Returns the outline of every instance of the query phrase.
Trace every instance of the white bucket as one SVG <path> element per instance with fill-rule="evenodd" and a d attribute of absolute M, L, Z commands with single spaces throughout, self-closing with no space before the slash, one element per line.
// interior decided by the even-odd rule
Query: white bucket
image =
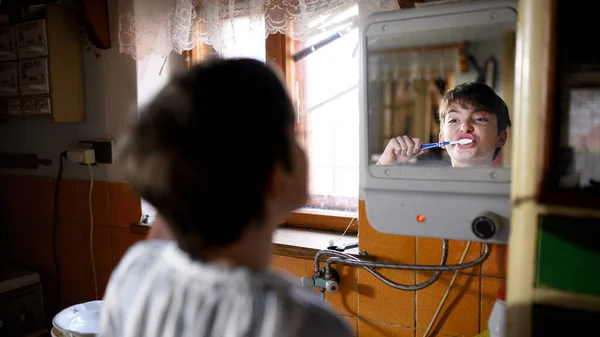
<path fill-rule="evenodd" d="M 93 337 L 98 333 L 99 327 L 99 321 L 102 301 L 92 301 L 74 305 L 63 310 L 54 316 L 52 323 L 53 327 L 51 334 L 54 337 Z"/>

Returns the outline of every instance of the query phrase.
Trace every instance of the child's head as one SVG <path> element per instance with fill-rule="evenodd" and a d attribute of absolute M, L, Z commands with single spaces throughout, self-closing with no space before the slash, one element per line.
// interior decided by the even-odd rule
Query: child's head
<path fill-rule="evenodd" d="M 143 198 L 152 204 L 168 223 L 181 248 L 194 255 L 201 255 L 204 250 L 223 248 L 236 242 L 245 233 L 266 225 L 274 227 L 285 219 L 289 212 L 304 205 L 307 197 L 306 157 L 294 138 L 294 108 L 278 74 L 263 62 L 249 59 L 211 60 L 194 66 L 186 72 L 173 77 L 140 115 L 139 120 L 125 136 L 121 143 L 120 160 L 128 181 Z"/>
<path fill-rule="evenodd" d="M 439 113 L 441 128 L 439 136 L 440 141 L 452 141 L 464 138 L 472 139 L 473 143 L 466 145 L 451 145 L 446 148 L 454 166 L 472 167 L 477 166 L 489 166 L 496 157 L 506 141 L 507 135 L 507 129 L 511 124 L 508 108 L 503 100 L 488 86 L 482 83 L 474 82 L 468 82 L 456 86 L 445 93 L 440 104 Z"/>

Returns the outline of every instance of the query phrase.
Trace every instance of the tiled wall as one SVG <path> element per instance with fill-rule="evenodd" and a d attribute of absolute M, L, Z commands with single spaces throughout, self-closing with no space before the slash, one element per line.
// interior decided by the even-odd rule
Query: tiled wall
<path fill-rule="evenodd" d="M 42 278 L 46 307 L 49 318 L 53 316 L 56 297 L 56 288 L 52 249 L 52 225 L 55 179 L 45 177 L 0 175 L 0 264 L 15 264 L 39 272 Z M 334 308 L 350 322 L 360 337 L 381 336 L 400 336 L 421 337 L 427 327 L 452 277 L 452 273 L 446 273 L 433 285 L 416 293 L 396 290 L 382 283 L 367 272 L 348 267 L 337 268 L 341 274 L 340 293 L 325 296 Z M 66 179 L 61 184 L 59 199 L 59 223 L 57 238 L 61 286 L 60 308 L 94 299 L 93 278 L 89 248 L 89 216 L 88 203 L 89 181 Z M 506 267 L 506 246 L 495 245 L 490 258 L 481 266 L 460 273 L 439 317 L 432 336 L 474 336 L 487 328 L 486 322 L 499 289 L 504 286 Z M 141 210 L 139 198 L 121 183 L 98 181 L 94 183 L 93 201 L 94 227 L 94 251 L 99 291 L 101 296 L 112 270 L 128 247 L 134 242 L 144 239 L 143 235 L 129 232 L 128 225 L 140 220 Z M 382 261 L 409 263 L 437 264 L 441 255 L 441 240 L 388 235 L 379 233 L 370 227 L 365 218 L 364 203 L 359 206 L 360 229 L 359 234 L 360 248 Z M 291 273 L 299 277 L 311 275 L 314 261 L 274 255 L 273 267 Z M 382 269 L 382 274 L 397 282 L 408 284 L 425 281 L 429 273 Z M 458 263 L 466 242 L 450 241 L 448 263 Z M 481 249 L 481 244 L 473 244 L 467 257 L 470 260 L 478 257 Z"/>
<path fill-rule="evenodd" d="M 439 280 L 425 289 L 415 292 L 400 291 L 384 284 L 365 271 L 349 267 L 335 267 L 341 274 L 340 293 L 325 295 L 328 300 L 337 311 L 347 319 L 356 330 L 359 337 L 385 336 L 422 337 L 447 289 L 454 273 L 443 273 Z M 462 271 L 457 278 L 434 327 L 432 336 L 474 336 L 487 329 L 487 321 L 498 292 L 505 285 L 506 271 L 506 245 L 493 245 L 491 256 L 483 265 Z M 364 202 L 359 204 L 359 215 L 360 223 L 359 234 L 360 250 L 366 250 L 380 261 L 404 263 L 438 264 L 441 257 L 441 240 L 435 239 L 388 235 L 375 231 L 366 220 Z M 313 261 L 280 256 L 274 256 L 273 266 L 277 269 L 289 272 L 299 277 L 312 275 Z M 399 283 L 412 284 L 425 281 L 432 273 L 381 269 L 382 274 Z M 448 263 L 458 263 L 466 246 L 466 242 L 450 241 Z M 472 243 L 465 261 L 469 261 L 478 257 L 483 247 L 480 243 Z"/>
<path fill-rule="evenodd" d="M 55 271 L 52 246 L 52 231 L 55 178 L 28 176 L 0 175 L 0 264 L 11 264 L 23 267 L 40 273 L 42 281 L 47 318 L 51 319 L 55 312 L 56 290 Z M 90 181 L 66 179 L 61 182 L 58 207 L 59 221 L 56 239 L 61 283 L 60 308 L 94 299 L 94 286 L 90 250 L 90 226 L 88 200 Z M 94 217 L 94 258 L 96 266 L 99 296 L 101 297 L 111 272 L 129 246 L 136 241 L 144 239 L 143 235 L 130 232 L 128 225 L 140 220 L 141 212 L 140 200 L 125 184 L 102 181 L 95 181 L 93 188 L 92 208 Z"/>

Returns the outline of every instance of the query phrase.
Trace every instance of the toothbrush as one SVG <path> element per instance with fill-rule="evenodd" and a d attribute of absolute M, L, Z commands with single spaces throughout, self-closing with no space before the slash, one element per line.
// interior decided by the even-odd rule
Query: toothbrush
<path fill-rule="evenodd" d="M 473 141 L 472 139 L 468 139 L 464 138 L 466 139 L 462 139 L 455 141 L 449 141 L 433 143 L 424 144 L 421 146 L 421 150 L 429 149 L 434 148 L 440 147 L 448 145 L 455 145 L 453 144 L 466 145 L 472 143 Z"/>

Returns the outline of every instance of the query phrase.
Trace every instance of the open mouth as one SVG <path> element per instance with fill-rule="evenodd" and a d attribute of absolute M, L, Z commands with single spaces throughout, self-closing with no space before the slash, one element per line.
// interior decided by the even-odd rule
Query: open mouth
<path fill-rule="evenodd" d="M 458 140 L 465 139 L 470 139 L 473 141 L 469 144 L 465 144 L 465 145 L 458 144 L 456 145 L 458 149 L 468 149 L 472 148 L 476 146 L 476 142 L 473 136 L 471 135 L 460 135 L 458 138 Z"/>

